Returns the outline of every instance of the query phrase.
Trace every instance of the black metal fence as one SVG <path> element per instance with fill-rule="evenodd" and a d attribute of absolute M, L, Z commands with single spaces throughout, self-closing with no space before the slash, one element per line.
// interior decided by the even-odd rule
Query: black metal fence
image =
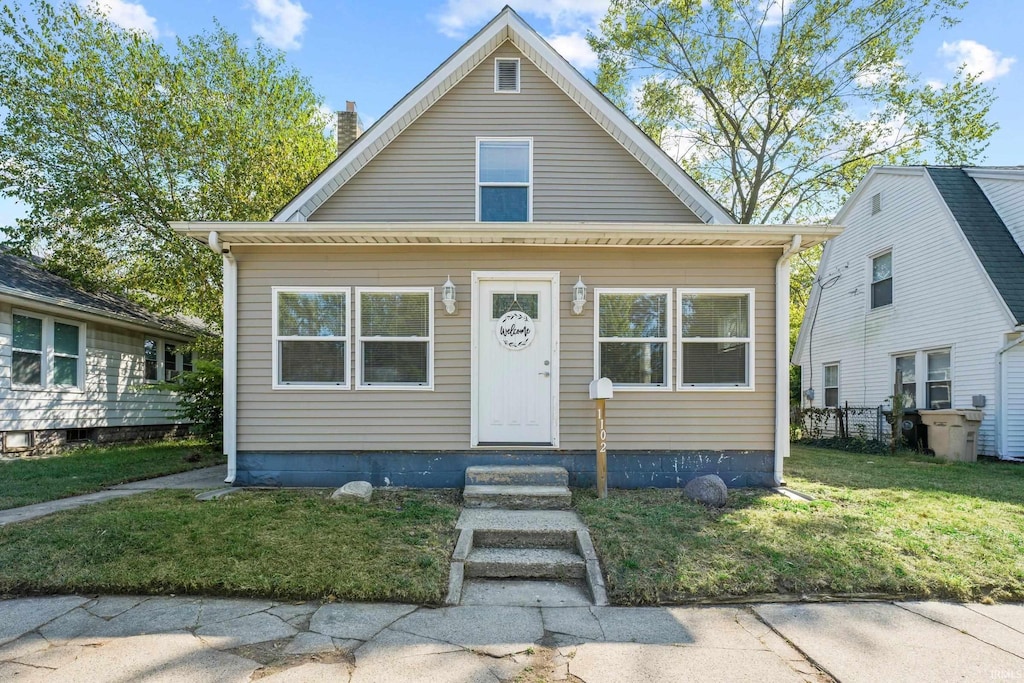
<path fill-rule="evenodd" d="M 883 413 L 883 406 L 852 406 L 847 403 L 841 407 L 829 408 L 802 408 L 795 405 L 791 411 L 791 429 L 793 437 L 797 439 L 850 438 L 879 441 L 888 441 L 891 437 L 891 429 Z"/>

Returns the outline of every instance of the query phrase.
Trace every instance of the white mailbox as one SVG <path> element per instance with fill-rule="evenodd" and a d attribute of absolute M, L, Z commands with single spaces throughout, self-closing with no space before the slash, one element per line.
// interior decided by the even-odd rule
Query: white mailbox
<path fill-rule="evenodd" d="M 590 399 L 609 399 L 613 398 L 613 388 L 611 379 L 602 377 L 602 378 L 592 381 L 589 386 Z"/>

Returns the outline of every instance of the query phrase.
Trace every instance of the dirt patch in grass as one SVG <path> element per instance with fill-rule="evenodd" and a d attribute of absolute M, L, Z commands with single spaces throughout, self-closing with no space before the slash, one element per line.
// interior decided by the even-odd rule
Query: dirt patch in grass
<path fill-rule="evenodd" d="M 682 499 L 678 490 L 613 491 L 605 502 L 586 492 L 576 492 L 574 503 L 589 526 L 605 572 L 610 598 L 618 604 L 659 604 L 773 594 L 802 595 L 879 595 L 977 600 L 1024 599 L 1024 467 L 1007 463 L 945 464 L 923 456 L 862 455 L 795 446 L 785 468 L 788 486 L 816 497 L 814 502 L 799 502 L 758 489 L 731 489 L 728 507 L 716 511 Z"/>
<path fill-rule="evenodd" d="M 0 510 L 94 492 L 113 485 L 181 472 L 223 463 L 225 457 L 202 441 L 184 440 L 139 444 L 80 448 L 58 456 L 0 461 Z"/>
<path fill-rule="evenodd" d="M 328 490 L 307 491 L 244 491 L 214 501 L 198 502 L 191 491 L 158 491 L 86 507 L 34 521 L 0 528 L 0 593 L 63 593 L 78 592 L 159 594 L 174 593 L 258 597 L 287 600 L 397 601 L 424 604 L 440 604 L 446 591 L 450 556 L 456 537 L 454 526 L 459 509 L 456 491 L 377 491 L 368 505 L 330 500 Z"/>

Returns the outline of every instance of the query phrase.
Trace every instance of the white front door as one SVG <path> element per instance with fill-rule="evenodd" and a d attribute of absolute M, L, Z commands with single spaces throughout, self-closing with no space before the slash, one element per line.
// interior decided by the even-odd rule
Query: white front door
<path fill-rule="evenodd" d="M 476 389 L 473 408 L 476 428 L 474 445 L 557 445 L 554 426 L 557 401 L 557 305 L 552 304 L 557 292 L 557 274 L 516 273 L 507 275 L 495 274 L 478 277 L 474 303 Z"/>

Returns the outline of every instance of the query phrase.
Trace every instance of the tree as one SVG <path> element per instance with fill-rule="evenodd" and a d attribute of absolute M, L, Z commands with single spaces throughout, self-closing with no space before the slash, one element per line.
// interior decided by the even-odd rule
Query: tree
<path fill-rule="evenodd" d="M 996 127 L 986 119 L 993 92 L 962 69 L 943 87 L 930 86 L 905 68 L 905 59 L 923 25 L 936 22 L 953 23 L 952 15 L 966 0 L 613 0 L 598 33 L 588 37 L 599 58 L 598 87 L 634 117 L 647 134 L 676 155 L 680 164 L 745 224 L 827 219 L 873 164 L 960 163 L 975 159 Z"/>
<path fill-rule="evenodd" d="M 118 27 L 93 10 L 32 0 L 27 9 L 4 4 L 0 15 L 0 193 L 18 198 L 29 207 L 28 217 L 20 220 L 7 245 L 23 252 L 44 246 L 50 267 L 90 288 L 103 288 L 126 295 L 160 311 L 190 314 L 215 324 L 220 320 L 220 259 L 200 245 L 174 234 L 168 223 L 178 220 L 267 220 L 333 159 L 333 143 L 324 133 L 322 102 L 306 79 L 285 63 L 284 55 L 259 43 L 252 49 L 242 48 L 237 37 L 218 26 L 211 32 L 176 41 L 169 50 L 147 34 Z"/>

